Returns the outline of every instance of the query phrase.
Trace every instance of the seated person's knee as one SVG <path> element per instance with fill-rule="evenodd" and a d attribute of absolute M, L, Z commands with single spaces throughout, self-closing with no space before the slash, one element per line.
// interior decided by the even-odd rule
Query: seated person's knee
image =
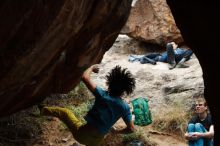
<path fill-rule="evenodd" d="M 198 133 L 199 130 L 200 132 L 203 126 L 201 123 L 196 123 L 195 125 L 195 129 Z"/>

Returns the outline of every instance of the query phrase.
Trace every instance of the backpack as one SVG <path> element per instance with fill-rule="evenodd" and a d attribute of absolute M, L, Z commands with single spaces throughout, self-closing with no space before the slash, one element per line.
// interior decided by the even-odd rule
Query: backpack
<path fill-rule="evenodd" d="M 138 98 L 137 98 L 131 101 L 133 107 L 133 111 L 135 116 L 134 124 L 140 126 L 146 126 L 152 123 L 152 118 L 151 113 L 149 109 L 148 101 L 147 97 L 143 98 L 144 97 L 140 97 Z"/>

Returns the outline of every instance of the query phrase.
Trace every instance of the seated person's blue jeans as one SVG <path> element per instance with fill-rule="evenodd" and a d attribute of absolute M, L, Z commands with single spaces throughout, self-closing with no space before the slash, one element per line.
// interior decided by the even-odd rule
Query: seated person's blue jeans
<path fill-rule="evenodd" d="M 200 138 L 196 140 L 190 140 L 189 142 L 189 146 L 212 146 L 212 139 L 204 138 Z M 207 132 L 207 131 L 204 126 L 200 123 L 192 124 L 191 122 L 188 126 L 187 131 L 188 129 L 188 133 L 198 132 L 202 133 Z"/>

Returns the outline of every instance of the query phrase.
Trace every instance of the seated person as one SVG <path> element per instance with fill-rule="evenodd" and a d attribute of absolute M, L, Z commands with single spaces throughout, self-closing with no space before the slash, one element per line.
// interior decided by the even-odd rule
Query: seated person
<path fill-rule="evenodd" d="M 180 68 L 184 68 L 189 67 L 184 64 L 184 62 L 189 60 L 193 53 L 192 50 L 185 50 L 181 48 L 178 48 L 178 45 L 174 42 L 169 42 L 171 43 L 167 43 L 166 48 L 167 51 L 161 54 L 159 53 L 154 53 L 140 56 L 139 59 L 137 56 L 133 55 L 130 56 L 129 61 L 133 61 L 138 60 L 141 62 L 139 63 L 147 63 L 156 64 L 156 62 L 163 62 L 168 63 L 170 64 L 169 69 L 172 69 L 176 67 L 176 65 Z"/>
<path fill-rule="evenodd" d="M 86 70 L 82 76 L 82 80 L 90 91 L 92 92 L 95 97 L 95 102 L 92 108 L 88 112 L 85 118 L 87 122 L 86 124 L 82 124 L 82 122 L 77 119 L 73 113 L 69 110 L 65 108 L 57 107 L 53 107 L 39 106 L 42 115 L 53 116 L 57 117 L 65 123 L 72 133 L 74 138 L 80 143 L 89 146 L 99 146 L 102 141 L 111 128 L 117 121 L 121 116 L 127 126 L 126 128 L 116 131 L 119 133 L 127 133 L 134 132 L 135 128 L 132 119 L 132 115 L 128 104 L 123 101 L 122 97 L 125 93 L 128 95 L 132 93 L 135 87 L 135 79 L 130 72 L 125 67 L 124 69 L 119 66 L 117 66 L 110 71 L 106 77 L 107 81 L 108 89 L 106 90 L 96 85 L 90 78 L 91 73 L 93 72 L 97 73 L 99 69 L 97 65 L 93 65 Z"/>
<path fill-rule="evenodd" d="M 196 115 L 190 120 L 188 124 L 187 131 L 185 134 L 185 138 L 189 141 L 189 146 L 211 146 L 213 145 L 214 129 L 214 125 L 213 125 L 210 113 L 207 112 L 208 108 L 205 99 L 200 97 L 200 98 L 197 99 L 195 105 L 195 109 Z"/>

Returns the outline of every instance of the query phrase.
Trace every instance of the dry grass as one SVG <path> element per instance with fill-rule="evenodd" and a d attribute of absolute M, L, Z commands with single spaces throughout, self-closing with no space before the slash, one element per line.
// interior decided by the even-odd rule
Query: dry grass
<path fill-rule="evenodd" d="M 175 106 L 167 108 L 169 109 L 166 108 L 166 111 L 160 111 L 160 114 L 156 115 L 153 120 L 152 127 L 162 132 L 168 133 L 170 134 L 174 134 L 181 138 L 185 138 L 182 136 L 184 136 L 188 122 L 189 118 L 189 114 L 185 111 L 184 111 L 182 107 L 178 105 Z"/>

